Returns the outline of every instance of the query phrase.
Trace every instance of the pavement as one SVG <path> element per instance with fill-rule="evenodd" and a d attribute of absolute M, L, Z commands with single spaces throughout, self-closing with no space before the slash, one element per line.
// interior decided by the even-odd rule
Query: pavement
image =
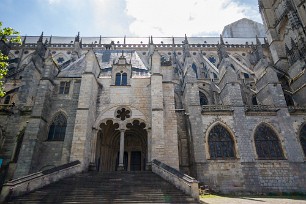
<path fill-rule="evenodd" d="M 201 203 L 204 204 L 306 204 L 306 197 L 291 197 L 293 198 L 287 197 L 281 198 L 275 197 L 251 197 L 247 196 L 235 197 L 215 196 L 217 197 L 207 197 L 201 198 Z"/>

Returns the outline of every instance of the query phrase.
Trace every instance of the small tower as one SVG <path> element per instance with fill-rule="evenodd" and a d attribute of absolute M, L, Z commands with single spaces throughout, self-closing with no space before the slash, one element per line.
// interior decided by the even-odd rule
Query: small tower
<path fill-rule="evenodd" d="M 190 57 L 191 56 L 190 53 L 190 49 L 189 44 L 186 33 L 185 35 L 185 38 L 183 42 L 183 48 L 184 58 Z"/>
<path fill-rule="evenodd" d="M 218 54 L 220 62 L 223 60 L 221 59 L 228 58 L 228 53 L 226 51 L 226 47 L 224 42 L 223 37 L 224 36 L 220 35 L 220 42 L 217 46 L 218 50 Z"/>
<path fill-rule="evenodd" d="M 82 47 L 82 39 L 80 39 L 80 33 L 79 31 L 76 37 L 75 36 L 74 46 L 74 50 L 72 51 L 71 58 L 72 61 L 76 61 L 79 57 L 80 59 Z"/>
<path fill-rule="evenodd" d="M 44 57 L 45 53 L 47 49 L 46 50 L 46 46 L 43 42 L 43 32 L 42 32 L 37 42 L 36 53 L 38 55 L 41 57 Z"/>

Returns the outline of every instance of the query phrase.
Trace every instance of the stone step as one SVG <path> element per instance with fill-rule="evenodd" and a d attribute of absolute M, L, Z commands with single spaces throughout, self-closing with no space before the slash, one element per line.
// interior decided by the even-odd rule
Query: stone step
<path fill-rule="evenodd" d="M 15 198 L 7 203 L 20 203 L 24 204 L 31 203 L 78 203 L 185 203 L 183 204 L 192 203 L 197 203 L 194 199 L 175 188 L 175 187 L 158 176 L 151 172 L 107 172 L 105 173 L 91 172 L 79 174 L 62 180 L 23 196 Z"/>

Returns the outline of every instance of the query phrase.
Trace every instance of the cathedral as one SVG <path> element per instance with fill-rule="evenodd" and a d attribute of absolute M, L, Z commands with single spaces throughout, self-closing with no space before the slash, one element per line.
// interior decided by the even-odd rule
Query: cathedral
<path fill-rule="evenodd" d="M 259 0 L 259 8 L 264 25 L 246 19 L 242 19 L 225 27 L 222 35 L 215 37 L 102 37 L 83 37 L 79 34 L 75 37 L 37 36 L 22 36 L 23 45 L 0 43 L 0 49 L 10 57 L 9 70 L 4 83 L 6 94 L 1 100 L 0 125 L 0 150 L 2 183 L 6 181 L 76 161 L 80 162 L 82 172 L 87 171 L 109 172 L 118 171 L 151 171 L 152 161 L 157 160 L 196 179 L 216 191 L 226 193 L 246 192 L 251 193 L 284 192 L 306 192 L 306 26 L 306 3 L 302 0 Z"/>

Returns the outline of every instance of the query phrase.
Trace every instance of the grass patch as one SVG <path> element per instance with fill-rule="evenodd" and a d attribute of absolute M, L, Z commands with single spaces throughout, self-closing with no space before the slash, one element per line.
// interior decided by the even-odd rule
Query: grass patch
<path fill-rule="evenodd" d="M 293 193 L 270 193 L 266 195 L 226 195 L 222 194 L 218 195 L 214 194 L 200 195 L 200 199 L 213 198 L 243 198 L 241 199 L 250 198 L 272 198 L 285 199 L 302 200 L 306 200 L 306 196 L 305 194 Z"/>
<path fill-rule="evenodd" d="M 222 196 L 212 194 L 209 194 L 205 195 L 200 195 L 200 198 L 221 198 Z"/>

